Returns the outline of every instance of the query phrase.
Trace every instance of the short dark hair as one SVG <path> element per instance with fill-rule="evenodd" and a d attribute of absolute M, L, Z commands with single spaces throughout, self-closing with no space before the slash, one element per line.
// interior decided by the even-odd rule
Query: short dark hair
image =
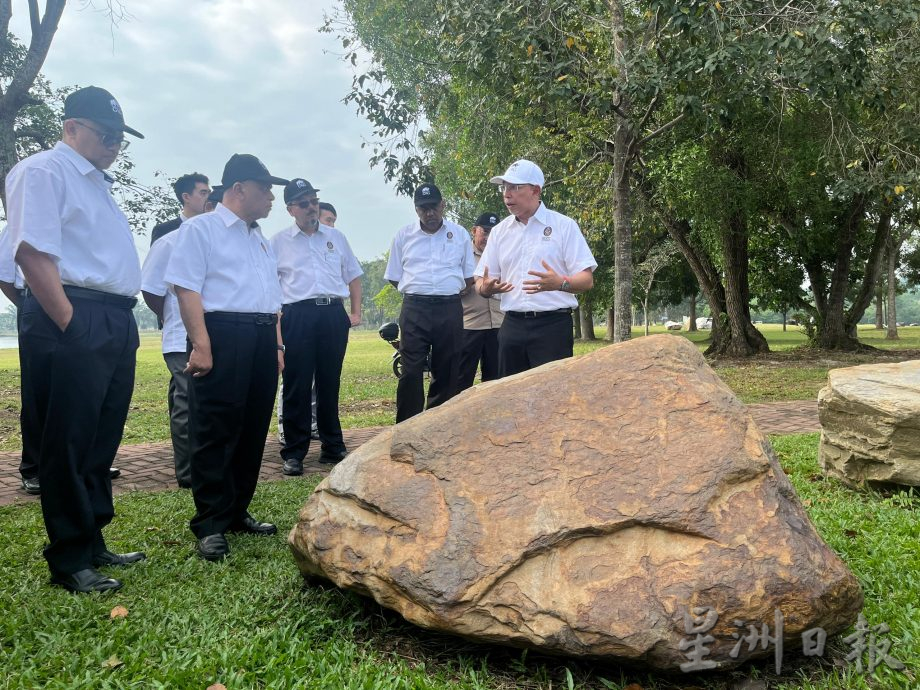
<path fill-rule="evenodd" d="M 337 217 L 337 213 L 335 207 L 331 203 L 325 202 L 319 202 L 319 210 L 329 211 L 330 212 Z"/>
<path fill-rule="evenodd" d="M 194 191 L 196 184 L 201 183 L 209 186 L 209 181 L 208 176 L 195 172 L 181 176 L 177 179 L 173 185 L 174 192 L 180 204 L 183 203 L 182 195 L 186 193 L 190 194 Z"/>

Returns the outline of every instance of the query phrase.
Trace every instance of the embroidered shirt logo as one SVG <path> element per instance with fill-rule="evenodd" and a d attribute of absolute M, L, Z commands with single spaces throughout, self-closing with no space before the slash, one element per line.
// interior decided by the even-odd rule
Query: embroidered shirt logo
<path fill-rule="evenodd" d="M 326 244 L 328 250 L 332 251 L 334 248 L 333 242 L 329 241 Z"/>
<path fill-rule="evenodd" d="M 553 231 L 551 227 L 545 227 L 543 231 L 544 236 L 548 237 L 551 236 L 552 232 Z"/>
<path fill-rule="evenodd" d="M 446 235 L 447 239 L 450 240 L 453 238 L 453 233 L 450 231 L 448 231 Z"/>

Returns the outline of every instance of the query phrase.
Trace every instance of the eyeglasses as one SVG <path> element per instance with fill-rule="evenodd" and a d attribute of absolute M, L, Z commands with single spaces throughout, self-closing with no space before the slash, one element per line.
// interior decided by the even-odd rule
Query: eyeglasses
<path fill-rule="evenodd" d="M 118 147 L 119 151 L 123 151 L 127 149 L 130 144 L 130 142 L 124 138 L 124 134 L 120 133 L 114 134 L 101 131 L 78 120 L 74 120 L 75 123 L 93 132 L 98 136 L 101 143 L 104 147 L 109 148 Z"/>
<path fill-rule="evenodd" d="M 307 209 L 312 206 L 318 206 L 320 202 L 318 198 L 313 198 L 302 201 L 296 202 L 291 202 L 287 205 L 292 206 L 296 206 L 301 209 Z"/>
<path fill-rule="evenodd" d="M 503 183 L 498 185 L 498 189 L 500 193 L 504 194 L 506 192 L 516 192 L 522 189 L 533 186 L 529 184 L 513 184 Z"/>

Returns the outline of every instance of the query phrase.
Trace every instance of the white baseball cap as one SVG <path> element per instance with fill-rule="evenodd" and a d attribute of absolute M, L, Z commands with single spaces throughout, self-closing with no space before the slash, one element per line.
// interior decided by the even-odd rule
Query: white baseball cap
<path fill-rule="evenodd" d="M 522 159 L 512 163 L 503 175 L 492 177 L 489 183 L 498 184 L 504 183 L 519 184 L 528 184 L 543 187 L 545 179 L 542 170 L 534 163 L 528 160 Z"/>

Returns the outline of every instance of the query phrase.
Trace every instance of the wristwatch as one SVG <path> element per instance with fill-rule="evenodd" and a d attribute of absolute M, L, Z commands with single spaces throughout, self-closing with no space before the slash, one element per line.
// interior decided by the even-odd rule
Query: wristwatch
<path fill-rule="evenodd" d="M 562 291 L 567 292 L 571 289 L 571 285 L 567 278 L 563 278 L 562 282 L 559 289 Z"/>
<path fill-rule="evenodd" d="M 285 345 L 281 344 L 283 345 L 278 345 L 277 348 L 280 352 L 285 353 L 286 350 Z"/>

